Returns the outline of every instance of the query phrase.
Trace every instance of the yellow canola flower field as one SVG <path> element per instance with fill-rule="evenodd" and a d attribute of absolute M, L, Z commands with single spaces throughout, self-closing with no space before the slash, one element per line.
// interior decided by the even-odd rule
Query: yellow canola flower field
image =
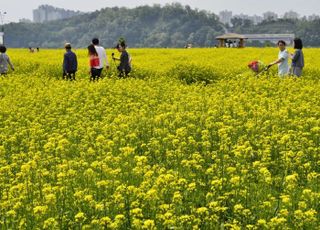
<path fill-rule="evenodd" d="M 320 86 L 319 49 L 304 49 L 306 65 L 302 78 L 279 78 L 273 69 L 257 78 L 246 66 L 249 61 L 260 60 L 267 63 L 276 59 L 278 50 L 274 48 L 257 49 L 129 49 L 133 59 L 133 71 L 130 78 L 118 79 L 114 63 L 110 62 L 110 72 L 99 82 L 89 82 L 87 54 L 85 50 L 76 50 L 79 60 L 79 69 L 75 81 L 61 81 L 63 50 L 42 50 L 38 53 L 30 53 L 26 50 L 8 50 L 16 71 L 0 77 L 0 229 L 317 229 L 320 225 Z"/>

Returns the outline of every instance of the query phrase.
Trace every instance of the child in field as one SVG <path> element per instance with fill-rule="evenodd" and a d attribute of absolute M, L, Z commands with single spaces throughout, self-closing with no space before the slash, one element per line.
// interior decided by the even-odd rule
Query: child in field
<path fill-rule="evenodd" d="M 88 48 L 88 52 L 90 68 L 90 80 L 93 81 L 97 80 L 99 79 L 101 74 L 100 61 L 99 57 L 94 45 L 92 44 L 87 47 Z"/>
<path fill-rule="evenodd" d="M 65 45 L 66 53 L 64 54 L 63 67 L 63 79 L 71 80 L 75 80 L 75 76 L 77 69 L 77 65 L 78 65 L 77 61 L 77 57 L 75 53 L 71 51 L 71 45 L 70 43 L 66 43 Z"/>
<path fill-rule="evenodd" d="M 10 60 L 9 56 L 6 54 L 6 50 L 7 50 L 5 46 L 1 45 L 0 46 L 0 75 L 3 75 L 7 74 L 8 70 L 8 65 L 10 66 L 12 71 L 14 71 L 14 67 Z"/>
<path fill-rule="evenodd" d="M 120 41 L 117 45 L 116 47 L 117 49 L 121 54 L 120 58 L 115 58 L 113 53 L 112 56 L 113 60 L 117 60 L 121 62 L 117 68 L 119 72 L 119 76 L 120 78 L 127 77 L 128 75 L 131 71 L 131 58 L 127 51 L 126 50 L 126 45 L 124 41 Z"/>

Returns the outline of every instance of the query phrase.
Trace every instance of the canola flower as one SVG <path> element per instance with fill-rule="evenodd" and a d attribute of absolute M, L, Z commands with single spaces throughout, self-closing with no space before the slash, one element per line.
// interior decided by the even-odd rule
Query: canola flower
<path fill-rule="evenodd" d="M 313 63 L 318 63 L 318 49 L 305 49 L 306 65 L 303 78 L 278 79 L 275 69 L 257 79 L 245 65 L 252 59 L 272 61 L 277 49 L 247 49 L 198 49 L 178 50 L 162 49 L 156 50 L 142 49 L 132 50 L 134 71 L 131 78 L 118 80 L 113 69 L 102 81 L 90 83 L 87 74 L 87 58 L 85 50 L 77 50 L 80 68 L 75 82 L 59 80 L 63 50 L 43 50 L 38 53 L 31 54 L 24 50 L 8 50 L 17 70 L 0 79 L 0 229 L 292 229 L 316 229 L 320 224 L 319 198 L 320 194 L 320 135 L 319 68 Z"/>

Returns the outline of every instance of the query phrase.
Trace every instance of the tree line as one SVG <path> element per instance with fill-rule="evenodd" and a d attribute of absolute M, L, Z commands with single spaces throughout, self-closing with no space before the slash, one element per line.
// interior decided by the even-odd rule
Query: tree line
<path fill-rule="evenodd" d="M 75 47 L 86 47 L 93 37 L 99 37 L 102 44 L 106 47 L 113 47 L 120 36 L 124 37 L 130 47 L 183 47 L 187 44 L 191 43 L 194 47 L 212 47 L 217 43 L 215 37 L 224 33 L 225 29 L 224 25 L 219 22 L 217 15 L 203 10 L 193 9 L 189 6 L 184 6 L 178 3 L 174 3 L 163 6 L 158 5 L 148 6 L 142 6 L 131 9 L 123 7 L 118 7 L 106 8 L 90 13 L 84 14 L 67 19 L 54 21 L 43 23 L 11 23 L 5 25 L 5 41 L 7 46 L 14 47 L 37 47 L 56 48 L 63 47 L 64 42 L 70 42 Z M 303 19 L 287 19 L 267 20 L 255 26 L 250 20 L 235 18 L 232 23 L 235 26 L 226 29 L 233 32 L 249 34 L 254 33 L 292 33 L 301 38 L 306 46 L 319 46 L 320 42 L 320 19 L 310 21 Z M 264 44 L 250 43 L 258 46 Z"/>
<path fill-rule="evenodd" d="M 215 43 L 215 37 L 223 32 L 223 28 L 216 15 L 202 10 L 192 9 L 188 6 L 183 6 L 177 3 L 162 6 L 158 5 L 137 7 L 133 9 L 115 7 L 111 8 L 105 8 L 98 11 L 77 16 L 67 19 L 42 23 L 10 23 L 5 26 L 6 40 L 7 45 L 13 47 L 44 47 L 53 48 L 62 47 L 65 41 L 72 43 L 74 47 L 86 47 L 93 37 L 99 37 L 102 44 L 106 47 L 113 47 L 119 37 L 124 37 L 130 47 L 183 47 L 190 42 L 195 46 L 213 46 Z"/>

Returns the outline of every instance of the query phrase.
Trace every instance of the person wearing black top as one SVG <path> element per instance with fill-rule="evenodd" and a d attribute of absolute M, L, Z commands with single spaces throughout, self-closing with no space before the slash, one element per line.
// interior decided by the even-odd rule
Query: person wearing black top
<path fill-rule="evenodd" d="M 124 42 L 120 42 L 122 43 L 118 43 L 116 47 L 117 49 L 121 54 L 120 58 L 116 58 L 114 57 L 114 53 L 112 53 L 112 56 L 113 60 L 117 60 L 121 62 L 120 63 L 117 67 L 117 68 L 119 72 L 119 77 L 122 78 L 127 77 L 128 75 L 131 71 L 131 58 L 127 51 L 126 50 L 126 46 Z"/>
<path fill-rule="evenodd" d="M 64 54 L 63 67 L 63 79 L 71 80 L 75 80 L 75 76 L 77 69 L 78 65 L 77 61 L 77 57 L 75 53 L 71 51 L 71 45 L 70 43 L 66 43 L 65 45 L 66 53 Z"/>

